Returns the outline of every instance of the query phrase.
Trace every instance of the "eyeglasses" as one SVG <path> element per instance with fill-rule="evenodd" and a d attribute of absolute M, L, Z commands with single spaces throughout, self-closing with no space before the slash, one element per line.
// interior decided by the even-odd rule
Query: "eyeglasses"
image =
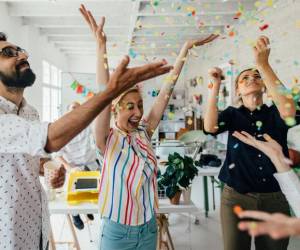
<path fill-rule="evenodd" d="M 243 78 L 239 80 L 240 85 L 241 84 L 246 82 L 250 82 L 251 80 L 255 80 L 257 81 L 262 80 L 261 76 L 259 75 L 255 75 L 251 76 L 245 75 L 246 76 L 242 77 Z"/>
<path fill-rule="evenodd" d="M 0 54 L 4 55 L 2 56 L 11 57 L 15 57 L 19 56 L 19 53 L 23 53 L 24 54 L 28 57 L 29 56 L 26 50 L 19 47 L 15 47 L 7 46 L 8 47 L 4 47 L 1 51 L 0 49 Z"/>

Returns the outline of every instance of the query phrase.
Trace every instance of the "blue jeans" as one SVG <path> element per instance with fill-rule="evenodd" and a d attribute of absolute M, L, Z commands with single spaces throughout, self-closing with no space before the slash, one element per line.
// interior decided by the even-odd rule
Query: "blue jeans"
<path fill-rule="evenodd" d="M 120 224 L 105 218 L 103 220 L 101 238 L 100 250 L 156 250 L 157 238 L 157 226 L 156 219 L 154 216 L 151 220 L 144 224 L 139 226 L 131 226 Z"/>

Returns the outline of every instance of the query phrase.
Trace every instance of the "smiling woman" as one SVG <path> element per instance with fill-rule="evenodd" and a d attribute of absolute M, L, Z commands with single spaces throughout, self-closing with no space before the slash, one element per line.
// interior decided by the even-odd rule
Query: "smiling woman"
<path fill-rule="evenodd" d="M 213 85 L 209 92 L 208 102 L 204 122 L 204 128 L 207 133 L 214 135 L 229 131 L 226 156 L 224 164 L 220 172 L 219 179 L 226 184 L 222 193 L 221 204 L 221 221 L 223 234 L 224 250 L 232 250 L 247 249 L 251 248 L 251 237 L 237 229 L 238 220 L 232 208 L 236 205 L 240 205 L 244 208 L 289 214 L 289 206 L 274 176 L 275 168 L 273 164 L 265 155 L 261 154 L 255 149 L 243 143 L 240 143 L 234 136 L 234 131 L 246 131 L 254 137 L 260 139 L 262 134 L 267 133 L 271 135 L 282 146 L 284 155 L 288 157 L 287 138 L 288 126 L 285 122 L 284 118 L 289 117 L 294 118 L 295 114 L 295 106 L 294 102 L 282 93 L 283 86 L 276 75 L 273 71 L 268 61 L 270 51 L 269 46 L 269 39 L 263 35 L 257 41 L 253 50 L 257 69 L 247 69 L 242 71 L 237 77 L 235 86 L 237 95 L 241 98 L 242 105 L 238 108 L 230 106 L 222 112 L 218 113 L 217 102 L 217 98 L 221 82 L 222 72 L 219 68 L 210 69 L 210 77 Z M 274 249 L 283 250 L 287 249 L 288 243 L 288 239 L 284 239 L 276 242 L 269 237 L 262 237 L 254 240 L 257 249 L 273 250 Z M 272 98 L 274 104 L 270 107 L 263 103 L 263 96 L 265 89 Z"/>
<path fill-rule="evenodd" d="M 155 214 L 158 208 L 157 177 L 158 167 L 156 157 L 151 145 L 151 136 L 158 125 L 169 101 L 188 52 L 191 48 L 209 43 L 216 39 L 218 35 L 211 35 L 206 38 L 189 40 L 183 45 L 172 70 L 163 85 L 147 116 L 143 116 L 143 101 L 139 89 L 135 87 L 118 96 L 95 120 L 95 138 L 96 144 L 104 159 L 101 176 L 99 197 L 100 211 L 104 226 L 101 237 L 101 249 L 119 250 L 117 249 L 140 250 L 144 249 L 151 250 L 156 249 L 157 228 Z M 110 89 L 106 51 L 106 37 L 103 29 L 105 20 L 103 16 L 98 25 L 91 13 L 82 4 L 80 11 L 88 24 L 96 40 L 97 46 L 97 78 L 98 84 L 105 84 L 107 89 Z M 111 108 L 115 119 L 114 123 L 110 127 Z M 163 66 L 168 63 L 163 60 L 157 63 Z"/>
<path fill-rule="evenodd" d="M 115 122 L 118 127 L 128 133 L 134 131 L 138 127 L 144 112 L 143 111 L 143 102 L 140 90 L 136 87 L 125 92 L 117 98 L 112 102 L 112 109 L 114 116 Z"/>

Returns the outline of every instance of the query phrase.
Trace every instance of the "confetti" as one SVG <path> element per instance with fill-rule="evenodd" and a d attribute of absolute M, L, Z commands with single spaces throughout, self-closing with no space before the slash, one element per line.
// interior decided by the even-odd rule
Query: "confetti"
<path fill-rule="evenodd" d="M 262 6 L 262 3 L 260 1 L 256 1 L 254 4 L 256 8 L 258 8 Z"/>
<path fill-rule="evenodd" d="M 175 113 L 172 112 L 168 112 L 168 118 L 169 120 L 173 120 L 175 117 Z"/>
<path fill-rule="evenodd" d="M 262 127 L 263 123 L 261 121 L 257 121 L 256 124 L 257 127 L 260 128 Z"/>
<path fill-rule="evenodd" d="M 154 6 L 158 6 L 159 5 L 159 1 L 158 0 L 154 0 L 153 3 Z"/>
<path fill-rule="evenodd" d="M 256 229 L 257 225 L 257 223 L 255 222 L 251 222 L 250 225 L 250 229 L 253 229 L 251 230 Z"/>
<path fill-rule="evenodd" d="M 193 123 L 193 121 L 190 117 L 187 122 L 188 125 L 192 125 Z"/>
<path fill-rule="evenodd" d="M 295 125 L 296 123 L 295 118 L 293 117 L 289 117 L 285 118 L 285 122 L 289 127 L 290 125 L 290 127 Z"/>
<path fill-rule="evenodd" d="M 213 83 L 212 82 L 208 84 L 208 88 L 211 89 L 213 88 Z"/>
<path fill-rule="evenodd" d="M 242 211 L 243 213 L 243 209 L 239 206 L 237 205 L 233 207 L 233 212 L 237 215 L 239 215 Z"/>
<path fill-rule="evenodd" d="M 235 164 L 233 163 L 229 165 L 229 169 L 231 169 L 235 168 Z"/>
<path fill-rule="evenodd" d="M 239 144 L 237 142 L 233 147 L 234 149 L 238 148 Z"/>
<path fill-rule="evenodd" d="M 262 31 L 266 30 L 269 26 L 268 24 L 265 24 L 261 26 L 258 28 Z"/>
<path fill-rule="evenodd" d="M 235 36 L 235 32 L 233 31 L 231 31 L 228 33 L 229 37 L 234 37 Z"/>
<path fill-rule="evenodd" d="M 290 109 L 291 107 L 291 103 L 285 103 L 284 107 L 285 105 L 285 108 Z"/>
<path fill-rule="evenodd" d="M 266 6 L 271 7 L 273 6 L 273 0 L 267 0 L 266 5 Z"/>
<path fill-rule="evenodd" d="M 133 58 L 133 59 L 136 58 L 137 55 L 131 47 L 129 50 L 129 56 Z"/>
<path fill-rule="evenodd" d="M 239 19 L 242 14 L 240 11 L 238 12 L 237 12 L 233 18 L 234 19 L 236 20 Z"/>

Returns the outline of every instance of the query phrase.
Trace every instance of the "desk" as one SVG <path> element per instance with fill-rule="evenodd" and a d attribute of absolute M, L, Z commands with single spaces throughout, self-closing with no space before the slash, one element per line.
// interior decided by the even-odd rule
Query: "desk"
<path fill-rule="evenodd" d="M 220 171 L 221 167 L 207 167 L 205 168 L 198 168 L 198 177 L 197 176 L 194 178 L 197 178 L 202 177 L 203 179 L 204 200 L 205 216 L 208 217 L 209 206 L 208 189 L 208 182 L 207 178 L 210 177 L 214 180 L 214 178 L 218 176 Z M 213 200 L 214 198 L 214 190 L 213 192 Z"/>
<path fill-rule="evenodd" d="M 174 205 L 169 203 L 171 202 L 167 199 L 163 199 L 159 201 L 159 208 L 157 218 L 158 225 L 159 229 L 158 236 L 157 249 L 159 250 L 163 248 L 167 249 L 174 250 L 174 246 L 172 240 L 169 230 L 168 223 L 168 218 L 167 214 L 176 213 L 186 213 L 190 214 L 198 212 L 198 209 L 192 201 L 190 204 L 184 204 Z M 68 221 L 70 227 L 74 242 L 75 249 L 79 250 L 80 248 L 76 233 L 69 214 L 95 214 L 99 213 L 99 209 L 97 204 L 87 203 L 83 203 L 79 205 L 70 206 L 63 197 L 62 195 L 55 200 L 49 202 L 49 210 L 50 214 L 66 214 Z M 53 234 L 51 232 L 50 239 L 50 246 L 52 250 L 55 250 L 55 242 L 53 238 Z"/>

